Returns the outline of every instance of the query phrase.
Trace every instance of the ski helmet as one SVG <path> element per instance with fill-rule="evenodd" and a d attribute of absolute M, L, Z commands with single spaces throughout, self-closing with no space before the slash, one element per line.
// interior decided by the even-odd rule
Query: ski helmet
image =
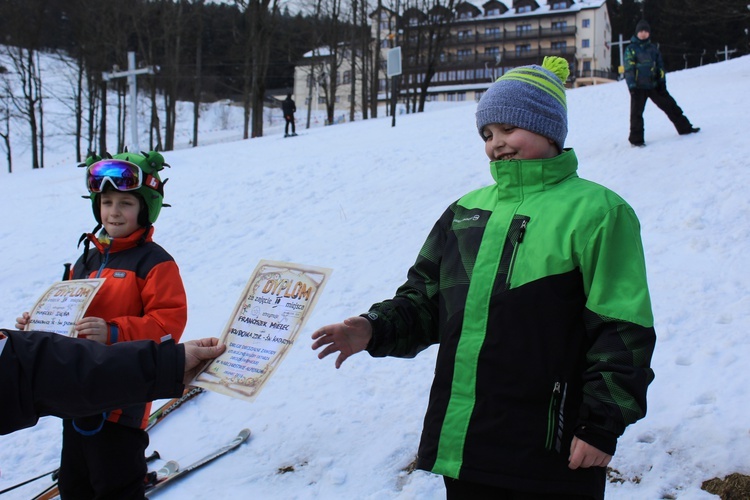
<path fill-rule="evenodd" d="M 135 194 L 141 202 L 142 209 L 138 219 L 139 226 L 147 226 L 153 224 L 157 219 L 163 204 L 163 187 L 167 179 L 162 182 L 159 173 L 164 167 L 169 165 L 165 163 L 163 156 L 156 151 L 134 153 L 124 152 L 113 156 L 105 153 L 104 158 L 94 153 L 87 157 L 86 162 L 79 166 L 87 168 L 87 187 L 88 185 L 89 167 L 97 162 L 108 159 L 123 160 L 137 166 L 142 174 L 139 187 L 131 190 L 122 190 Z M 100 192 L 93 192 L 89 186 L 89 195 L 92 205 L 93 213 L 97 223 L 101 224 L 101 218 L 99 196 Z M 112 179 L 102 181 L 113 188 L 118 189 Z"/>

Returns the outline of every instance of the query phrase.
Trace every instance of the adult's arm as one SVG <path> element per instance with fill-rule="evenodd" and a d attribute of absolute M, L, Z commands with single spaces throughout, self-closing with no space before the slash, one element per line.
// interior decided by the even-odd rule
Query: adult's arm
<path fill-rule="evenodd" d="M 0 330 L 8 337 L 0 354 L 0 403 L 3 413 L 0 423 L 0 434 L 7 434 L 16 430 L 35 425 L 39 417 L 49 415 L 71 418 L 89 415 L 113 408 L 181 395 L 184 388 L 185 366 L 185 347 L 170 340 L 158 344 L 151 341 L 134 341 L 108 346 L 82 339 L 75 339 L 48 332 L 23 332 Z"/>

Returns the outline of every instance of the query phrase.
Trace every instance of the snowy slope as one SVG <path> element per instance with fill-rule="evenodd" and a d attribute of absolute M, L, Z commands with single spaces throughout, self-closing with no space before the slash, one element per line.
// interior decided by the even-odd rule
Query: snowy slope
<path fill-rule="evenodd" d="M 218 335 L 259 259 L 285 260 L 335 269 L 301 338 L 253 404 L 210 393 L 198 397 L 152 433 L 151 448 L 186 465 L 248 426 L 255 432 L 246 445 L 161 494 L 158 498 L 361 499 L 442 499 L 442 479 L 424 472 L 404 473 L 415 455 L 435 359 L 434 346 L 412 360 L 354 357 L 336 371 L 331 360 L 318 361 L 308 338 L 315 328 L 365 311 L 371 303 L 389 297 L 403 280 L 431 226 L 448 204 L 464 193 L 492 181 L 473 117 L 473 102 L 445 107 L 434 105 L 421 115 L 399 115 L 394 129 L 389 118 L 311 129 L 291 140 L 277 135 L 168 153 L 167 201 L 174 206 L 161 212 L 155 237 L 179 262 L 189 297 L 189 323 L 184 339 Z M 750 425 L 746 360 L 750 359 L 750 251 L 750 196 L 750 166 L 746 160 L 750 56 L 668 75 L 669 89 L 701 133 L 681 138 L 660 111 L 649 103 L 645 112 L 647 148 L 633 150 L 627 142 L 629 98 L 624 82 L 569 91 L 570 131 L 567 143 L 578 151 L 582 176 L 606 185 L 626 197 L 641 219 L 658 338 L 647 418 L 627 429 L 612 464 L 620 480 L 608 486 L 608 499 L 713 498 L 700 490 L 701 481 L 733 472 L 750 473 Z M 0 198 L 3 202 L 0 324 L 9 327 L 78 254 L 77 237 L 94 226 L 84 194 L 82 172 L 71 162 L 42 170 L 0 174 Z M 46 417 L 37 427 L 0 438 L 0 489 L 58 465 L 60 420 Z M 24 499 L 43 485 L 38 483 L 3 497 Z"/>

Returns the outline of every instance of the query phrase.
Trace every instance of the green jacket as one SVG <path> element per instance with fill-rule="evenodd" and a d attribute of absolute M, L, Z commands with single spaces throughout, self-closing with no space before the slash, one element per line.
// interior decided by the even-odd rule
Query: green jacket
<path fill-rule="evenodd" d="M 655 340 L 639 223 L 628 203 L 610 190 L 576 176 L 577 158 L 571 149 L 552 159 L 491 162 L 495 184 L 473 191 L 452 204 L 435 224 L 406 280 L 392 299 L 374 305 L 366 315 L 374 329 L 368 352 L 374 356 L 411 357 L 432 344 L 439 343 L 436 369 L 419 450 L 418 467 L 444 476 L 521 490 L 573 493 L 604 497 L 605 468 L 569 470 L 566 464 L 573 435 L 611 454 L 626 426 L 646 415 L 646 388 L 654 376 L 649 366 Z"/>

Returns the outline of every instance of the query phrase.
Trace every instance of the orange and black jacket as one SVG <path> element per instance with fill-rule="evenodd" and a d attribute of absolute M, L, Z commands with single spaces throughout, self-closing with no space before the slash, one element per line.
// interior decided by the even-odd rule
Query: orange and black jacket
<path fill-rule="evenodd" d="M 103 244 L 91 233 L 87 237 L 94 246 L 80 257 L 71 271 L 71 279 L 104 278 L 104 283 L 86 311 L 85 317 L 100 317 L 109 324 L 108 344 L 137 340 L 152 340 L 158 342 L 168 334 L 175 342 L 179 341 L 187 322 L 187 299 L 177 264 L 170 254 L 152 240 L 153 227 L 136 231 L 128 237 L 114 239 L 108 244 Z M 109 421 L 136 428 L 145 428 L 150 410 L 150 403 L 116 410 L 108 414 Z"/>

